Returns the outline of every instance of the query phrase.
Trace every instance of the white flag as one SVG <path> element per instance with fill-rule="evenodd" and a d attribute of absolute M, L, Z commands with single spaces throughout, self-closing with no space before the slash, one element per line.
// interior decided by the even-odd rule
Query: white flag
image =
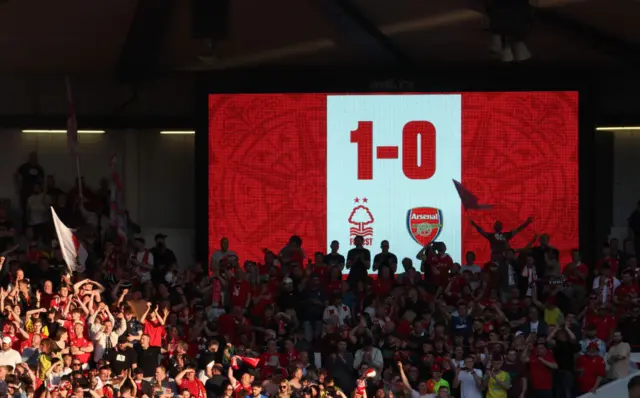
<path fill-rule="evenodd" d="M 71 229 L 62 223 L 53 207 L 51 207 L 51 211 L 58 240 L 63 257 L 68 267 L 71 272 L 84 272 L 88 254 L 86 250 L 79 241 Z"/>

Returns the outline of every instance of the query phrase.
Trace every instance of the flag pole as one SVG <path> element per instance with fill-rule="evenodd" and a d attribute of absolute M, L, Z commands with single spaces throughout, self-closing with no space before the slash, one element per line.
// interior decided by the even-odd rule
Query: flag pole
<path fill-rule="evenodd" d="M 75 156 L 76 160 L 76 167 L 78 182 L 79 195 L 81 202 L 80 204 L 83 205 L 83 199 L 84 201 L 83 194 L 83 190 L 81 174 L 80 167 L 80 162 L 78 153 L 76 152 Z"/>

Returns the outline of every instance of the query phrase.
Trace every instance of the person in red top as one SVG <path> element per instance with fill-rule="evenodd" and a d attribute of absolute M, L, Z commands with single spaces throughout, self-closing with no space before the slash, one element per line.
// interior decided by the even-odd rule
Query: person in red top
<path fill-rule="evenodd" d="M 46 280 L 44 283 L 42 292 L 36 290 L 36 298 L 40 298 L 39 302 L 41 307 L 45 308 L 49 308 L 54 298 L 53 284 L 50 280 Z"/>
<path fill-rule="evenodd" d="M 74 325 L 79 322 L 85 325 L 86 319 L 82 315 L 82 311 L 78 308 L 74 308 L 71 312 L 67 317 L 63 324 L 64 327 L 69 331 L 70 339 L 75 339 Z M 88 331 L 84 331 L 86 336 L 83 336 L 88 338 Z"/>
<path fill-rule="evenodd" d="M 620 286 L 614 292 L 613 302 L 618 309 L 617 314 L 621 315 L 627 312 L 631 307 L 631 306 L 640 304 L 640 289 L 635 282 L 633 274 L 629 269 L 622 272 L 622 281 Z"/>
<path fill-rule="evenodd" d="M 236 272 L 236 277 L 231 279 L 229 288 L 230 292 L 230 298 L 232 306 L 238 306 L 244 309 L 248 308 L 251 302 L 251 284 L 248 282 L 246 273 L 240 271 Z"/>
<path fill-rule="evenodd" d="M 164 315 L 162 318 L 158 313 L 158 306 L 151 312 L 151 303 L 147 301 L 147 309 L 140 319 L 140 322 L 143 326 L 143 334 L 150 335 L 150 346 L 155 347 L 162 347 L 163 340 L 166 335 L 166 330 L 165 326 L 166 320 L 169 314 L 169 308 L 164 308 Z"/>
<path fill-rule="evenodd" d="M 315 264 L 309 264 L 309 273 L 318 275 L 322 281 L 326 281 L 328 273 L 330 269 L 324 262 L 324 254 L 321 252 L 315 252 L 314 257 Z"/>
<path fill-rule="evenodd" d="M 617 325 L 617 321 L 614 315 L 614 309 L 611 304 L 607 304 L 607 306 L 603 308 L 599 308 L 592 322 L 596 327 L 596 336 L 600 339 L 606 342 L 609 341 Z"/>
<path fill-rule="evenodd" d="M 582 262 L 580 256 L 578 249 L 573 249 L 571 253 L 572 255 L 572 262 L 566 265 L 563 271 L 563 275 L 565 276 L 567 285 L 565 291 L 569 298 L 574 299 L 580 305 L 582 304 L 586 294 L 587 288 L 586 282 L 589 271 L 587 265 Z"/>
<path fill-rule="evenodd" d="M 234 396 L 237 398 L 244 398 L 251 393 L 251 389 L 252 383 L 254 380 L 253 376 L 246 372 L 242 373 L 241 379 L 237 380 L 234 376 L 234 371 L 233 366 L 229 366 L 227 376 L 230 384 L 234 390 Z M 237 357 L 232 358 L 234 361 Z"/>
<path fill-rule="evenodd" d="M 219 332 L 226 340 L 231 342 L 236 345 L 243 344 L 252 346 L 255 341 L 255 334 L 252 330 L 252 323 L 243 315 L 243 311 L 241 307 L 235 305 L 232 309 L 230 314 L 222 314 L 218 319 L 218 324 Z"/>
<path fill-rule="evenodd" d="M 611 271 L 611 275 L 617 275 L 619 265 L 617 259 L 611 256 L 610 251 L 609 244 L 605 243 L 602 248 L 602 255 L 601 259 L 597 261 L 595 269 L 596 275 L 599 275 L 602 267 L 606 264 L 610 265 Z"/>
<path fill-rule="evenodd" d="M 84 337 L 84 325 L 80 322 L 76 322 L 74 325 L 74 332 L 75 338 L 70 339 L 70 351 L 74 359 L 79 360 L 82 364 L 87 364 L 94 350 L 93 342 Z"/>
<path fill-rule="evenodd" d="M 599 354 L 598 342 L 590 342 L 587 347 L 587 352 L 579 357 L 576 364 L 578 389 L 580 394 L 592 393 L 595 394 L 598 387 L 605 376 L 606 372 L 606 366 L 603 358 Z"/>
<path fill-rule="evenodd" d="M 269 339 L 266 344 L 266 351 L 259 355 L 259 362 L 260 366 L 264 372 L 272 372 L 277 369 L 285 365 L 284 355 L 278 352 L 277 344 L 275 339 Z"/>
<path fill-rule="evenodd" d="M 274 303 L 274 295 L 270 289 L 268 285 L 263 283 L 264 284 L 257 285 L 253 290 L 252 296 L 253 304 L 250 311 L 252 318 L 255 317 L 262 319 L 265 311 L 266 307 Z"/>
<path fill-rule="evenodd" d="M 203 383 L 195 377 L 196 373 L 194 369 L 190 368 L 186 368 L 175 377 L 175 383 L 181 393 L 185 390 L 189 391 L 191 397 L 200 398 L 206 398 L 206 392 Z"/>
<path fill-rule="evenodd" d="M 380 269 L 380 273 L 378 278 L 373 282 L 372 290 L 375 296 L 379 298 L 386 297 L 391 291 L 394 285 L 394 280 L 392 277 L 390 267 L 387 265 L 383 265 Z"/>
<path fill-rule="evenodd" d="M 553 370 L 557 370 L 558 366 L 552 352 L 546 348 L 545 343 L 538 343 L 535 348 L 535 352 L 530 353 L 528 347 L 523 354 L 523 362 L 529 362 L 531 386 L 534 393 L 534 397 L 539 398 L 553 398 Z"/>
<path fill-rule="evenodd" d="M 466 287 L 472 275 L 470 271 L 466 271 L 453 277 L 449 282 L 444 292 L 445 299 L 448 304 L 452 305 L 456 303 L 460 300 L 462 291 L 465 285 Z"/>
<path fill-rule="evenodd" d="M 432 255 L 427 258 L 427 264 L 430 268 L 436 284 L 444 289 L 448 284 L 451 277 L 451 273 L 455 267 L 452 259 L 446 252 L 446 245 L 442 242 L 434 242 L 433 247 L 434 251 Z"/>

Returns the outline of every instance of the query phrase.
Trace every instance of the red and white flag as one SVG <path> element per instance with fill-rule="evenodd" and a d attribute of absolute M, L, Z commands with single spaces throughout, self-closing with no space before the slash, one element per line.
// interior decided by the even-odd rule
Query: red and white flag
<path fill-rule="evenodd" d="M 76 236 L 72 230 L 62 223 L 53 207 L 51 207 L 52 216 L 58 240 L 63 257 L 68 267 L 71 272 L 84 272 L 88 253 Z"/>
<path fill-rule="evenodd" d="M 126 241 L 127 237 L 127 225 L 125 204 L 124 197 L 124 188 L 121 179 L 117 170 L 117 158 L 115 154 L 111 157 L 110 164 L 111 183 L 110 192 L 110 226 L 116 230 L 119 239 Z"/>
<path fill-rule="evenodd" d="M 78 135 L 78 131 L 75 108 L 73 100 L 70 82 L 68 77 L 65 78 L 68 104 L 67 134 L 67 138 L 69 147 L 73 154 L 77 153 Z"/>

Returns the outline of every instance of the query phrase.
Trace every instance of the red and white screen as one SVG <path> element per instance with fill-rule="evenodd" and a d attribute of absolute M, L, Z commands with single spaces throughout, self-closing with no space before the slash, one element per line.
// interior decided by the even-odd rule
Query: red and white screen
<path fill-rule="evenodd" d="M 513 248 L 524 247 L 536 234 L 547 233 L 566 262 L 571 249 L 578 246 L 578 92 L 467 92 L 438 94 L 211 94 L 209 98 L 209 250 L 216 250 L 222 237 L 230 238 L 230 248 L 243 260 L 262 261 L 264 248 L 278 252 L 292 235 L 300 235 L 307 257 L 316 251 L 327 252 L 331 240 L 339 240 L 343 254 L 351 247 L 355 236 L 364 236 L 366 246 L 376 253 L 383 240 L 389 240 L 391 251 L 401 258 L 413 258 L 426 242 L 443 241 L 454 261 L 463 261 L 465 251 L 476 251 L 479 263 L 489 260 L 490 244 L 469 224 L 472 219 L 486 232 L 493 233 L 494 221 L 502 221 L 504 233 L 518 227 L 530 216 L 534 220 L 509 242 Z M 494 205 L 488 209 L 465 211 L 453 181 L 458 181 L 483 204 Z"/>

